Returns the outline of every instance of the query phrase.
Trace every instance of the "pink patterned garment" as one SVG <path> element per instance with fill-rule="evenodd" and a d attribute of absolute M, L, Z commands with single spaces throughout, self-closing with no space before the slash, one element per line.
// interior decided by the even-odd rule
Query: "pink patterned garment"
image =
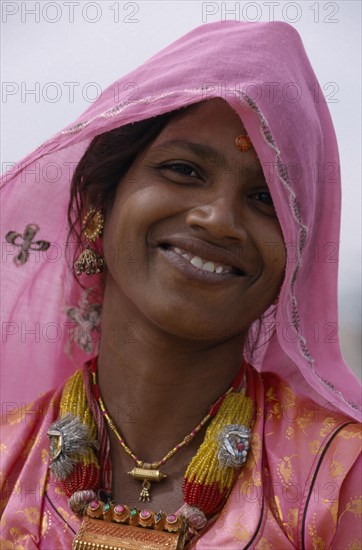
<path fill-rule="evenodd" d="M 228 21 L 203 25 L 185 35 L 111 86 L 75 121 L 12 168 L 1 180 L 1 231 L 4 259 L 2 266 L 3 299 L 1 397 L 7 425 L 1 425 L 1 475 L 4 486 L 1 548 L 41 548 L 49 550 L 68 548 L 80 521 L 69 512 L 66 499 L 48 478 L 49 444 L 45 433 L 57 414 L 59 394 L 53 394 L 81 364 L 98 354 L 98 334 L 102 303 L 101 284 L 98 303 L 90 303 L 75 280 L 71 269 L 72 249 L 67 244 L 68 228 L 66 220 L 70 182 L 74 169 L 95 135 L 129 124 L 215 97 L 223 97 L 241 118 L 260 160 L 282 230 L 287 253 L 286 272 L 277 307 L 272 306 L 264 320 L 258 356 L 244 358 L 256 368 L 249 373 L 248 391 L 255 394 L 258 411 L 253 440 L 253 453 L 218 519 L 192 547 L 211 550 L 250 548 L 359 549 L 361 501 L 357 459 L 361 443 L 355 422 L 360 420 L 361 386 L 342 359 L 338 338 L 337 281 L 340 208 L 340 173 L 337 141 L 328 108 L 297 31 L 285 23 L 239 23 Z M 96 285 L 97 277 L 81 279 L 87 290 Z M 35 400 L 43 395 L 28 411 L 24 404 Z M 130 96 L 129 82 L 138 83 Z"/>
<path fill-rule="evenodd" d="M 321 550 L 326 548 L 358 550 L 361 531 L 361 498 L 358 492 L 360 481 L 357 464 L 361 443 L 361 430 L 357 423 L 333 410 L 316 405 L 306 398 L 300 399 L 287 384 L 275 375 L 259 375 L 251 366 L 247 372 L 248 392 L 256 401 L 256 422 L 253 429 L 252 450 L 221 514 L 202 531 L 198 539 L 190 542 L 188 549 L 207 550 L 234 550 L 248 548 L 263 550 L 300 548 Z M 49 442 L 46 433 L 50 425 L 57 417 L 60 392 L 47 394 L 30 406 L 21 408 L 8 415 L 7 424 L 3 430 L 4 442 L 2 449 L 5 510 L 3 514 L 1 548 L 21 550 L 25 549 L 60 550 L 70 549 L 75 533 L 80 528 L 80 519 L 70 512 L 66 497 L 59 486 L 49 475 Z"/>

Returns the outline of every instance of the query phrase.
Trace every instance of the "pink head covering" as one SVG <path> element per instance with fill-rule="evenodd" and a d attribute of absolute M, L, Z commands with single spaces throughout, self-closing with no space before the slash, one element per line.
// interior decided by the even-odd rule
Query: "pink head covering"
<path fill-rule="evenodd" d="M 69 186 L 73 170 L 94 136 L 131 122 L 138 121 L 213 97 L 224 98 L 241 117 L 258 155 L 273 198 L 288 253 L 287 269 L 276 313 L 276 333 L 260 350 L 253 364 L 258 370 L 275 372 L 290 383 L 297 393 L 310 395 L 316 402 L 325 406 L 327 401 L 351 417 L 358 417 L 359 383 L 342 360 L 338 340 L 337 282 L 340 205 L 340 175 L 337 142 L 328 109 L 297 32 L 286 23 L 240 23 L 228 21 L 198 27 L 157 54 L 140 67 L 108 88 L 75 122 L 49 140 L 2 177 L 3 286 L 4 290 L 2 334 L 3 350 L 2 401 L 15 402 L 32 400 L 41 392 L 61 384 L 81 363 L 97 353 L 97 343 L 88 337 L 99 325 L 99 307 L 91 307 L 69 268 L 72 251 L 65 246 L 68 231 L 66 213 L 69 200 Z M 95 285 L 94 277 L 82 280 L 89 288 Z"/>

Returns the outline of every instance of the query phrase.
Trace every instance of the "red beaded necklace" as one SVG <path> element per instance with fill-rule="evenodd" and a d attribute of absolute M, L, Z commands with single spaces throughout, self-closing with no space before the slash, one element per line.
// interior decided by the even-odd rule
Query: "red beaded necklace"
<path fill-rule="evenodd" d="M 96 379 L 97 359 L 89 362 L 84 374 L 78 370 L 67 382 L 62 393 L 59 418 L 48 432 L 51 442 L 51 471 L 68 495 L 71 509 L 77 513 L 87 511 L 83 524 L 76 538 L 74 548 L 81 549 L 96 536 L 103 537 L 106 543 L 110 533 L 116 530 L 120 541 L 160 537 L 168 548 L 173 534 L 180 543 L 176 548 L 182 548 L 181 541 L 185 535 L 187 524 L 189 537 L 204 527 L 206 523 L 226 502 L 239 468 L 245 462 L 250 443 L 250 430 L 253 418 L 253 401 L 239 390 L 244 376 L 244 365 L 227 391 L 211 406 L 207 415 L 193 430 L 160 461 L 146 465 L 130 450 L 105 408 Z M 110 493 L 112 484 L 109 451 L 110 444 L 105 423 L 115 432 L 121 445 L 135 462 L 140 480 L 144 483 L 139 500 L 149 500 L 150 496 L 148 482 L 156 480 L 154 476 L 163 477 L 158 468 L 193 439 L 206 422 L 210 422 L 204 440 L 186 470 L 183 483 L 184 504 L 178 514 L 153 513 L 149 510 L 130 509 L 124 504 L 114 505 Z M 140 533 L 137 529 L 146 527 L 160 531 L 159 535 Z M 99 499 L 99 486 L 105 488 L 107 501 L 104 505 Z"/>

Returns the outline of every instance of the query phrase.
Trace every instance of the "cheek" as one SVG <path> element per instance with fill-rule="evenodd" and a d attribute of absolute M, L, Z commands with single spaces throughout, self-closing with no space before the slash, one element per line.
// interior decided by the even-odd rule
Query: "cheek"
<path fill-rule="evenodd" d="M 264 270 L 268 272 L 269 276 L 278 279 L 284 274 L 286 263 L 286 250 L 282 234 L 279 226 L 276 227 L 274 224 L 259 237 L 259 247 L 262 259 Z"/>
<path fill-rule="evenodd" d="M 276 274 L 283 272 L 285 268 L 286 262 L 286 253 L 284 243 L 282 242 L 273 241 L 268 244 L 264 252 L 265 257 L 264 262 L 268 269 L 271 269 L 276 272 Z"/>
<path fill-rule="evenodd" d="M 153 226 L 163 217 L 167 217 L 168 213 L 163 195 L 150 187 L 145 185 L 137 189 L 135 180 L 123 182 L 116 196 L 111 211 L 107 213 L 103 237 L 103 250 L 107 266 L 112 274 L 112 269 L 132 271 L 137 273 L 137 268 L 144 257 L 148 239 Z M 142 184 L 142 180 L 138 185 Z"/>
<path fill-rule="evenodd" d="M 250 266 L 254 266 L 254 272 L 260 275 L 265 274 L 271 279 L 279 279 L 284 272 L 286 261 L 286 251 L 282 232 L 277 219 L 275 218 L 263 216 L 257 216 L 253 215 L 245 216 L 244 221 L 248 236 L 245 246 L 243 249 L 243 253 Z"/>
<path fill-rule="evenodd" d="M 106 219 L 103 237 L 103 248 L 106 264 L 110 272 L 114 275 L 119 271 L 124 269 L 124 264 L 129 264 L 133 260 L 137 261 L 138 253 L 138 244 L 135 238 L 134 231 L 134 224 L 130 223 L 133 217 L 134 217 L 126 199 L 122 204 L 122 199 L 118 198 L 114 204 L 111 212 Z"/>

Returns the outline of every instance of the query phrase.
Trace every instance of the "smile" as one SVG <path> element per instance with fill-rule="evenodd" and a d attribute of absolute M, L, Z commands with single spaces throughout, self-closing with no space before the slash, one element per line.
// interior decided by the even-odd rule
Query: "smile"
<path fill-rule="evenodd" d="M 233 273 L 234 271 L 232 267 L 224 264 L 212 262 L 212 261 L 204 259 L 196 255 L 190 253 L 177 247 L 172 247 L 171 249 L 184 258 L 192 265 L 196 268 L 200 270 L 205 272 L 218 274 L 229 273 Z"/>
<path fill-rule="evenodd" d="M 162 255 L 180 272 L 188 279 L 197 281 L 204 284 L 225 284 L 238 280 L 246 274 L 234 266 L 225 264 L 218 260 L 210 258 L 211 253 L 207 259 L 190 251 L 171 244 L 163 244 L 158 247 Z"/>

